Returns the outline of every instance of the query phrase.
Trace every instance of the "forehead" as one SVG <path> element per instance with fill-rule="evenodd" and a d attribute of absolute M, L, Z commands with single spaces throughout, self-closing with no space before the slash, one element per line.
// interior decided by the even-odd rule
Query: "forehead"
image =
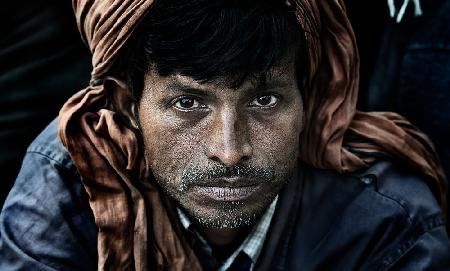
<path fill-rule="evenodd" d="M 227 90 L 235 92 L 239 90 L 258 89 L 267 89 L 279 87 L 287 87 L 296 84 L 295 56 L 293 51 L 287 54 L 280 60 L 267 72 L 263 74 L 250 75 L 237 85 L 232 76 L 219 78 L 206 82 L 198 81 L 187 75 L 183 75 L 178 73 L 165 76 L 159 75 L 156 70 L 151 68 L 145 73 L 144 80 L 144 88 L 161 87 L 170 90 L 179 90 L 188 89 L 208 91 L 215 90 Z"/>

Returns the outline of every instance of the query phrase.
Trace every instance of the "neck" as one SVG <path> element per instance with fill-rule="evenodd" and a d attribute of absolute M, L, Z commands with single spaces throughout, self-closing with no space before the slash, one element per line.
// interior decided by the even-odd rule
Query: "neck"
<path fill-rule="evenodd" d="M 240 245 L 251 230 L 251 226 L 242 227 L 238 228 L 230 229 L 212 229 L 204 227 L 200 225 L 196 225 L 199 231 L 205 239 L 211 246 L 213 250 L 218 258 L 226 258 Z"/>

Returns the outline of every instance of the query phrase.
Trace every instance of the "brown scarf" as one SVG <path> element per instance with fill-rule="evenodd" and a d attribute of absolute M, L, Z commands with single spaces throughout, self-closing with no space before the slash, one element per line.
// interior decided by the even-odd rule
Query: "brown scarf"
<path fill-rule="evenodd" d="M 91 85 L 70 98 L 61 110 L 59 132 L 62 142 L 67 148 L 81 175 L 99 231 L 98 242 L 98 270 L 147 270 L 154 264 L 149 262 L 150 254 L 155 255 L 158 269 L 175 270 L 201 270 L 198 260 L 183 238 L 171 204 L 149 178 L 149 170 L 143 162 L 137 130 L 133 124 L 124 120 L 123 115 L 130 114 L 132 105 L 127 101 L 112 102 L 109 93 L 127 88 L 117 79 L 108 76 L 112 65 L 121 49 L 135 28 L 151 7 L 152 1 L 140 0 L 72 0 L 79 29 L 84 40 L 91 48 L 93 67 Z M 307 38 L 310 54 L 309 66 L 311 71 L 310 86 L 303 94 L 305 103 L 306 125 L 300 140 L 300 159 L 319 168 L 333 169 L 339 172 L 347 172 L 369 166 L 376 158 L 366 153 L 379 152 L 386 154 L 428 176 L 429 184 L 444 209 L 446 205 L 446 186 L 445 177 L 430 140 L 402 117 L 394 113 L 365 113 L 356 111 L 356 104 L 359 75 L 359 60 L 354 36 L 342 0 L 297 0 L 291 2 L 296 6 L 299 25 L 309 33 Z"/>

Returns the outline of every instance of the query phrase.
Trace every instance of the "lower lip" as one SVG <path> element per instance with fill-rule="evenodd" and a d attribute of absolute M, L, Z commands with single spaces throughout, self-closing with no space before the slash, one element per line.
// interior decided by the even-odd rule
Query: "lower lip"
<path fill-rule="evenodd" d="M 253 185 L 255 186 L 235 187 L 214 187 L 198 186 L 194 189 L 201 195 L 217 201 L 240 201 L 244 200 L 249 197 L 259 189 L 260 185 Z"/>

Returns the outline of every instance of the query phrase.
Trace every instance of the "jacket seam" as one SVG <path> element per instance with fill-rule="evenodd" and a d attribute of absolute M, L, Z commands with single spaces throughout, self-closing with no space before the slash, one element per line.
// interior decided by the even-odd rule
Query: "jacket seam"
<path fill-rule="evenodd" d="M 30 149 L 26 151 L 26 154 L 34 154 L 39 155 L 48 159 L 54 162 L 60 166 L 67 169 L 68 170 L 70 170 L 74 167 L 70 164 L 65 164 L 64 161 L 59 160 L 61 159 L 57 159 L 51 155 L 43 152 L 36 149 Z"/>
<path fill-rule="evenodd" d="M 392 202 L 396 205 L 400 207 L 405 215 L 407 219 L 407 221 L 412 225 L 414 220 L 409 209 L 403 202 L 403 201 L 391 195 L 388 195 L 379 191 L 377 187 L 374 191 L 375 194 Z"/>
<path fill-rule="evenodd" d="M 412 231 L 411 237 L 400 243 L 400 245 L 388 255 L 382 258 L 380 262 L 380 266 L 375 270 L 388 270 L 417 243 L 418 240 L 427 233 L 435 229 L 444 225 L 444 221 L 441 214 L 435 214 L 427 217 L 417 224 Z"/>

